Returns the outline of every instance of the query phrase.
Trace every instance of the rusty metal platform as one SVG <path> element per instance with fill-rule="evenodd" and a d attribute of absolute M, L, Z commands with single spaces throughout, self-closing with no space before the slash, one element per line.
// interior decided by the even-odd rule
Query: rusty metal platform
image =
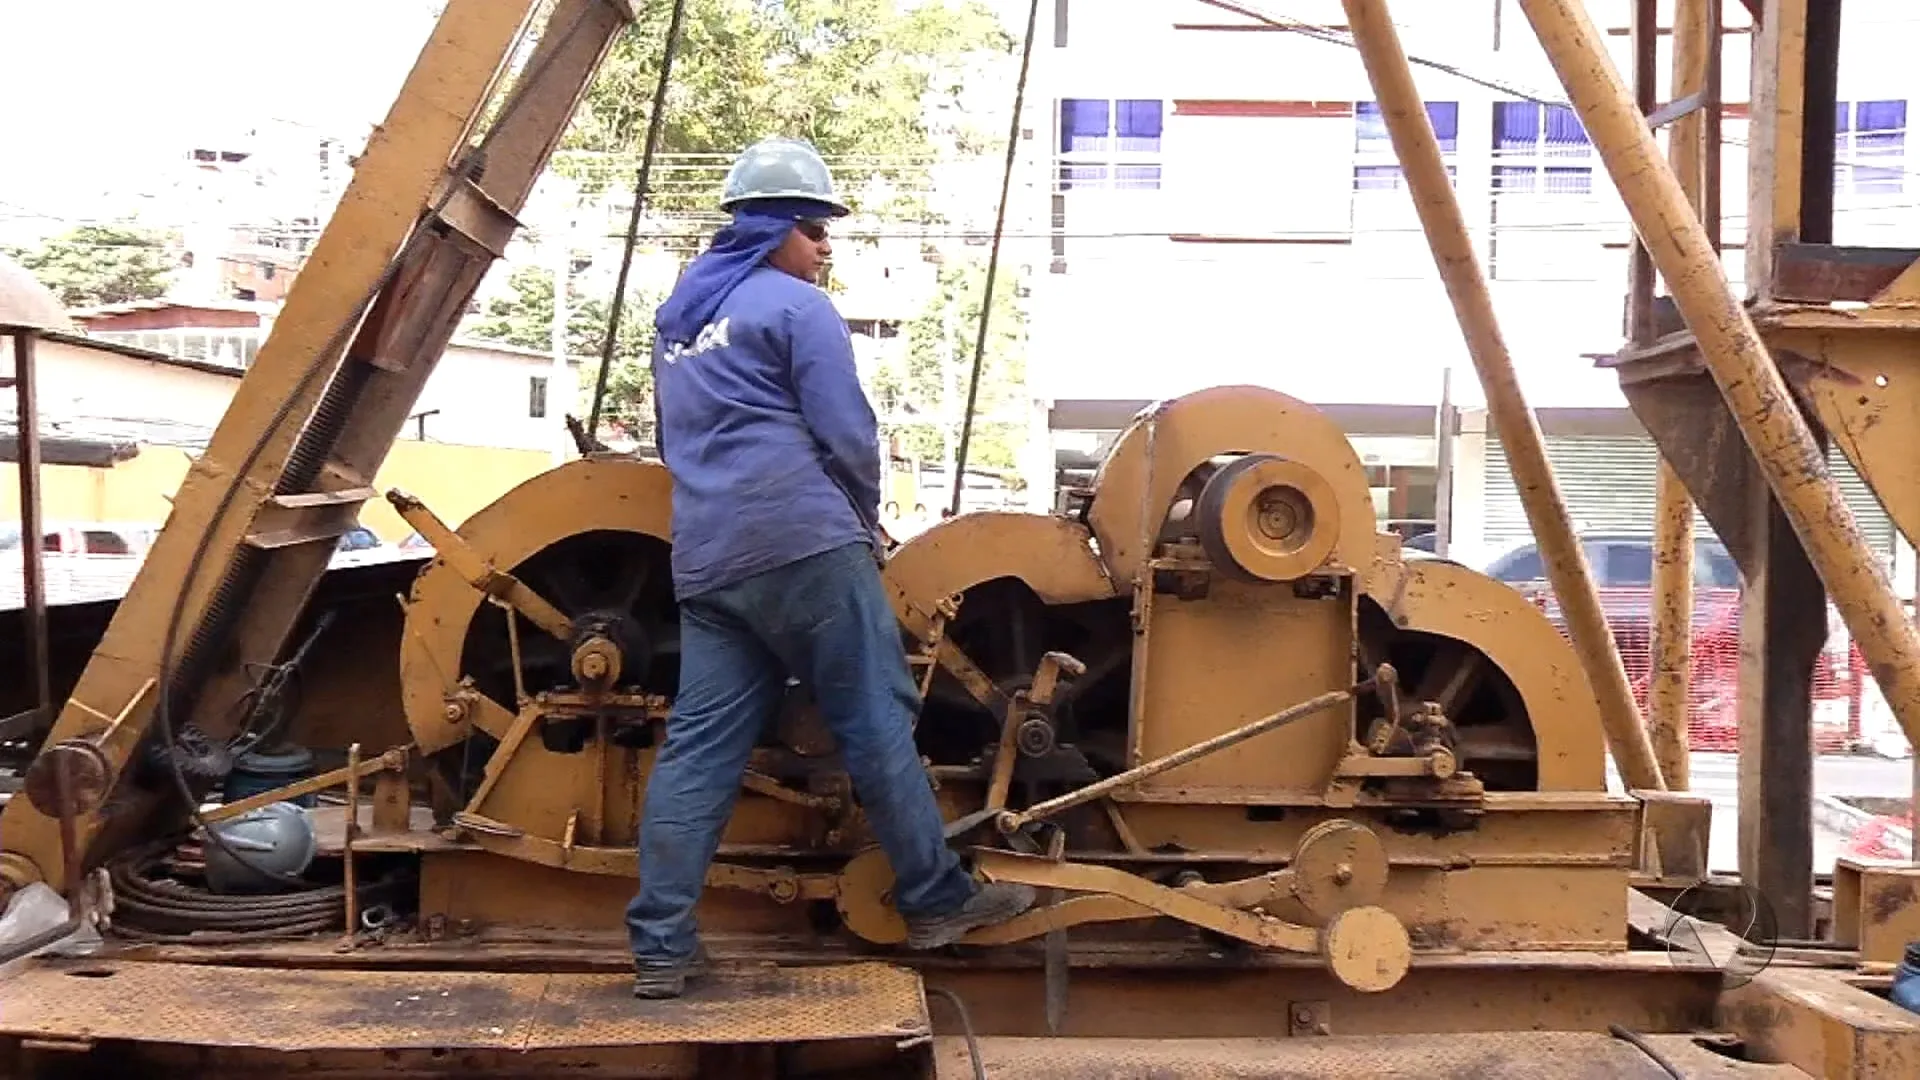
<path fill-rule="evenodd" d="M 330 971 L 127 962 L 39 962 L 0 983 L 0 1037 L 88 1042 L 118 1041 L 288 1052 L 448 1049 L 521 1051 L 583 1047 L 811 1043 L 857 1039 L 914 1039 L 931 1033 L 919 976 L 895 965 L 868 963 L 805 968 L 723 964 L 676 1001 L 641 1001 L 632 997 L 630 976 L 600 974 L 515 974 L 482 972 Z"/>
<path fill-rule="evenodd" d="M 1523 1032 L 1462 1034 L 1206 1040 L 987 1038 L 978 1040 L 987 1077 L 1029 1080 L 1142 1080 L 1162 1077 L 1183 1080 L 1626 1080 L 1668 1080 L 1670 1074 L 1638 1048 L 1607 1035 L 1572 1032 Z M 1715 1054 L 1684 1036 L 1655 1036 L 1649 1041 L 1690 1080 L 1807 1080 L 1807 1074 L 1790 1066 L 1745 1063 Z M 974 1076 L 965 1040 L 944 1036 L 935 1040 L 936 1080 L 970 1080 Z"/>

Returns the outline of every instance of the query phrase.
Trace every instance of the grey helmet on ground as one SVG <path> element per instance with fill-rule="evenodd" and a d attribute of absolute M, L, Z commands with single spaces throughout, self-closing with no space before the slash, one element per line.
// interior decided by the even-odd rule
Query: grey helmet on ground
<path fill-rule="evenodd" d="M 844 216 L 852 211 L 836 194 L 830 171 L 818 151 L 805 140 L 786 137 L 770 137 L 759 141 L 746 149 L 735 161 L 725 181 L 719 208 L 729 210 L 744 202 L 761 199 L 805 199 L 821 203 L 833 211 L 832 216 Z"/>

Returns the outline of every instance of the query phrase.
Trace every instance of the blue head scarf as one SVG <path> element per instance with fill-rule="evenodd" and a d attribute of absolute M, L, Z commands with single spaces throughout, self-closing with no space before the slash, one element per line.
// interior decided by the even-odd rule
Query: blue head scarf
<path fill-rule="evenodd" d="M 784 241 L 798 220 L 837 216 L 837 211 L 823 203 L 801 198 L 755 200 L 734 210 L 732 223 L 716 232 L 712 245 L 689 265 L 666 302 L 656 311 L 655 326 L 663 342 L 688 344 L 713 317 L 728 295 Z"/>

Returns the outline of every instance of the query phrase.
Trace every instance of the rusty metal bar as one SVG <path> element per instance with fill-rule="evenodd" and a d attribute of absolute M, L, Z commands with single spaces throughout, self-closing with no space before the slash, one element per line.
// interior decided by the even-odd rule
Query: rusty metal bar
<path fill-rule="evenodd" d="M 1920 742 L 1920 632 L 1908 621 L 1888 579 L 1828 471 L 1827 460 L 1746 311 L 1733 297 L 1707 231 L 1687 202 L 1685 190 L 1662 157 L 1582 5 L 1571 0 L 1519 0 L 1656 263 L 1664 273 L 1707 366 L 1792 528 L 1860 646 L 1888 703 L 1910 740 Z"/>
<path fill-rule="evenodd" d="M 357 777 L 392 771 L 403 771 L 407 767 L 409 747 L 399 747 L 387 751 L 378 757 L 303 779 L 290 784 L 225 804 L 202 814 L 202 821 L 209 824 L 225 821 L 274 803 L 296 800 L 308 794 L 355 782 Z"/>
<path fill-rule="evenodd" d="M 479 555 L 450 527 L 417 497 L 397 488 L 387 491 L 386 499 L 403 520 L 417 530 L 438 556 L 479 592 L 504 601 L 556 639 L 570 644 L 573 638 L 573 626 L 569 618 L 548 601 L 509 573 L 497 569 Z"/>
<path fill-rule="evenodd" d="M 1694 566 L 1693 503 L 1676 470 L 1662 457 L 1656 482 L 1648 714 L 1650 729 L 1663 774 L 1672 790 L 1686 790 L 1690 785 L 1688 725 Z M 1672 97 L 1713 98 L 1708 83 L 1714 72 L 1712 43 L 1720 32 L 1707 0 L 1676 0 L 1673 34 Z M 1669 134 L 1669 159 L 1689 204 L 1704 223 L 1709 216 L 1706 160 L 1718 152 L 1707 145 L 1709 134 L 1704 115 L 1697 111 L 1677 118 Z"/>
<path fill-rule="evenodd" d="M 1566 614 L 1572 641 L 1597 697 L 1609 746 L 1626 784 L 1635 789 L 1663 790 L 1665 785 L 1595 589 L 1591 573 L 1560 493 L 1537 421 L 1525 399 L 1494 312 L 1492 301 L 1426 111 L 1384 0 L 1343 0 L 1355 44 L 1362 58 L 1438 268 L 1456 312 L 1552 586 Z"/>
<path fill-rule="evenodd" d="M 1233 746 L 1351 699 L 1355 694 L 1351 689 L 1327 692 L 1276 713 L 1055 798 L 1038 803 L 1022 811 L 1000 814 L 996 822 L 1002 832 L 1011 833 L 1029 824 L 1052 816 L 1064 810 L 1096 800 L 1118 790 Z"/>
<path fill-rule="evenodd" d="M 1646 701 L 1649 737 L 1663 778 L 1670 789 L 1684 790 L 1690 782 L 1686 725 L 1692 601 L 1692 506 L 1678 476 L 1663 456 L 1658 464 L 1654 522 L 1649 684 Z M 1635 0 L 1632 25 L 1633 82 L 1636 105 L 1652 128 L 1663 122 L 1654 106 L 1658 96 L 1656 0 Z M 1647 247 L 1636 233 L 1631 246 L 1627 335 L 1633 347 L 1644 348 L 1655 340 L 1655 271 Z M 1686 174 L 1680 163 L 1683 149 L 1696 159 L 1691 142 L 1699 137 L 1698 113 L 1675 111 L 1670 145 L 1676 170 Z M 1675 71 L 1669 110 L 1685 95 L 1698 103 L 1700 94 L 1682 89 L 1688 64 L 1681 51 L 1679 24 L 1689 18 L 1682 9 L 1699 0 L 1676 0 Z"/>
<path fill-rule="evenodd" d="M 350 949 L 355 941 L 359 914 L 357 891 L 357 874 L 354 844 L 358 831 L 359 781 L 361 770 L 361 745 L 357 742 L 350 744 L 345 772 L 346 798 L 342 856 L 345 928 L 342 945 Z"/>
<path fill-rule="evenodd" d="M 1657 98 L 1657 0 L 1634 0 L 1631 16 L 1630 35 L 1636 105 L 1643 114 L 1652 114 Z M 1654 339 L 1653 303 L 1655 292 L 1655 271 L 1645 245 L 1637 235 L 1631 238 L 1628 283 L 1626 338 L 1635 346 L 1645 346 Z"/>
<path fill-rule="evenodd" d="M 1722 125 L 1724 112 L 1722 59 L 1726 34 L 1724 23 L 1724 0 L 1704 0 L 1705 22 L 1711 32 L 1707 36 L 1708 59 L 1705 86 L 1706 102 L 1702 117 L 1704 159 L 1702 165 L 1704 222 L 1712 248 L 1717 252 L 1722 251 Z"/>
<path fill-rule="evenodd" d="M 49 633 L 44 574 L 44 543 L 39 484 L 41 457 L 37 410 L 35 331 L 21 327 L 12 334 L 14 365 L 13 387 L 15 394 L 20 506 L 23 601 L 27 661 L 35 693 L 36 718 L 32 726 L 37 729 L 49 723 L 53 717 L 49 659 Z"/>

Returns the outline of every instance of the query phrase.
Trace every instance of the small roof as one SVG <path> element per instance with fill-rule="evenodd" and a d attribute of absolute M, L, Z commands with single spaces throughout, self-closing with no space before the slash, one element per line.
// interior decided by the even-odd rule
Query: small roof
<path fill-rule="evenodd" d="M 72 314 L 79 319 L 93 319 L 145 311 L 176 309 L 237 312 L 255 314 L 275 314 L 279 306 L 269 301 L 246 301 L 226 298 L 180 299 L 162 297 L 151 299 L 127 301 L 74 309 Z"/>
<path fill-rule="evenodd" d="M 0 328 L 19 327 L 66 332 L 73 332 L 77 328 L 55 295 L 20 264 L 4 255 L 0 255 Z"/>

